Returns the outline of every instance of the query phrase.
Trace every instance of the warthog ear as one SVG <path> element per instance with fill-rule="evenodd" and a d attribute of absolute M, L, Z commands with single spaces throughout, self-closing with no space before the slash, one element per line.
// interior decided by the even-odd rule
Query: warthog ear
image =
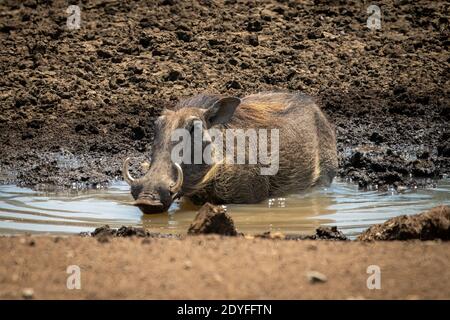
<path fill-rule="evenodd" d="M 238 97 L 225 97 L 215 102 L 213 106 L 206 110 L 204 115 L 206 122 L 207 120 L 208 127 L 218 124 L 224 124 L 228 122 L 232 117 L 236 109 L 239 105 L 241 101 Z"/>

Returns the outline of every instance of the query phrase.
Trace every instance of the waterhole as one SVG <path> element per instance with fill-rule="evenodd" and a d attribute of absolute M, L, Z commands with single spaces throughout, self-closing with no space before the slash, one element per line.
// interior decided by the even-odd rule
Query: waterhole
<path fill-rule="evenodd" d="M 240 232 L 252 234 L 268 231 L 278 231 L 288 234 L 304 234 L 311 233 L 320 225 L 337 225 L 348 237 L 354 237 L 372 224 L 380 223 L 392 217 L 404 214 L 411 215 L 441 204 L 450 204 L 450 178 L 438 182 L 436 188 L 409 190 L 399 193 L 393 190 L 385 192 L 373 191 L 360 191 L 356 185 L 341 181 L 334 182 L 331 186 L 300 194 L 295 194 L 281 198 L 269 199 L 257 205 L 227 205 L 228 211 Z M 185 201 L 174 203 L 167 214 L 143 215 L 138 208 L 131 205 L 132 201 L 128 186 L 123 183 L 116 183 L 107 189 L 78 192 L 72 191 L 53 193 L 45 193 L 9 185 L 0 186 L 0 234 L 8 235 L 26 232 L 33 233 L 41 233 L 64 234 L 91 231 L 100 226 L 107 224 L 113 227 L 119 227 L 123 225 L 144 227 L 150 231 L 166 233 L 185 233 L 199 208 Z"/>

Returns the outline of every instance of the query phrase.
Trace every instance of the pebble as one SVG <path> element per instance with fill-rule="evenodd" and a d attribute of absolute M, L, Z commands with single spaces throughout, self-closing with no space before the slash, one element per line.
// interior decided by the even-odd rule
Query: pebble
<path fill-rule="evenodd" d="M 28 300 L 29 299 L 33 299 L 34 295 L 34 290 L 31 288 L 24 288 L 22 292 L 22 296 L 23 298 Z"/>
<path fill-rule="evenodd" d="M 327 276 L 317 271 L 308 271 L 306 275 L 310 283 L 314 284 L 317 283 L 323 283 L 327 282 L 328 279 Z"/>
<path fill-rule="evenodd" d="M 186 260 L 184 263 L 184 269 L 188 270 L 192 268 L 192 262 L 190 260 Z"/>
<path fill-rule="evenodd" d="M 183 76 L 181 72 L 177 70 L 170 70 L 168 74 L 165 76 L 165 80 L 168 81 L 175 81 L 179 80 L 183 78 Z"/>

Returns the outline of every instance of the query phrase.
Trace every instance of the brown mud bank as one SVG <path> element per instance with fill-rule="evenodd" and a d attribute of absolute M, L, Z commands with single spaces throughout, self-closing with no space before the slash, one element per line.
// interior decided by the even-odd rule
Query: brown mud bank
<path fill-rule="evenodd" d="M 316 96 L 336 127 L 340 160 L 340 175 L 351 178 L 362 187 L 373 185 L 403 187 L 423 184 L 418 178 L 439 178 L 450 171 L 450 158 L 449 31 L 448 27 L 449 7 L 445 1 L 381 1 L 382 30 L 370 31 L 367 27 L 367 5 L 362 1 L 162 1 L 80 1 L 81 29 L 67 30 L 67 0 L 18 2 L 7 0 L 0 3 L 0 88 L 0 183 L 20 183 L 37 188 L 102 186 L 120 175 L 120 164 L 126 156 L 134 156 L 142 160 L 149 156 L 154 120 L 164 107 L 171 107 L 179 98 L 207 91 L 240 96 L 264 90 L 297 90 Z"/>
<path fill-rule="evenodd" d="M 317 241 L 310 240 L 347 240 L 336 228 L 318 228 L 315 235 L 298 237 L 276 233 L 267 233 L 255 236 L 246 236 L 236 231 L 232 220 L 222 208 L 206 204 L 199 212 L 186 235 L 172 235 L 153 233 L 141 228 L 127 227 L 112 229 L 106 226 L 82 237 L 38 236 L 0 237 L 0 250 L 3 254 L 0 264 L 0 299 L 210 299 L 450 299 L 450 242 L 434 241 Z M 380 239 L 396 239 L 391 235 L 400 234 L 402 239 L 434 239 L 432 232 L 448 240 L 450 233 L 450 208 L 442 206 L 412 217 L 399 217 L 370 228 L 358 240 L 377 240 L 369 235 L 376 235 Z M 79 272 L 79 289 L 68 289 L 68 277 L 73 275 L 74 266 Z"/>
<path fill-rule="evenodd" d="M 92 238 L 72 236 L 68 237 L 35 236 L 25 237 L 0 237 L 0 269 L 0 299 L 186 299 L 432 299 L 448 299 L 450 295 L 450 242 L 397 242 L 307 241 L 277 241 L 201 235 L 180 240 L 147 238 L 112 238 L 107 242 L 100 242 Z M 67 280 L 71 274 L 67 272 L 69 266 L 79 266 L 81 289 L 68 289 Z M 369 289 L 367 285 L 368 279 L 373 273 L 368 273 L 369 266 L 378 266 L 381 276 L 380 289 Z"/>
<path fill-rule="evenodd" d="M 185 234 L 167 234 L 147 231 L 143 228 L 129 227 L 123 226 L 118 229 L 111 228 L 107 225 L 97 228 L 92 232 L 84 232 L 80 235 L 96 237 L 99 242 L 107 242 L 113 237 L 171 238 L 176 239 L 183 239 L 187 236 L 216 234 L 221 236 L 242 237 L 249 239 L 258 238 L 262 239 L 281 240 L 312 240 L 345 241 L 349 240 L 336 226 L 330 227 L 322 226 L 316 229 L 314 234 L 306 235 L 284 234 L 280 232 L 266 232 L 254 235 L 247 235 L 237 230 L 231 217 L 227 214 L 225 206 L 215 206 L 208 203 L 202 206 Z M 441 240 L 446 241 L 450 240 L 450 206 L 439 206 L 421 213 L 409 216 L 404 215 L 392 218 L 383 223 L 373 225 L 357 237 L 356 240 L 363 241 L 390 240 Z"/>
<path fill-rule="evenodd" d="M 438 239 L 447 241 L 450 240 L 450 206 L 438 206 L 428 211 L 418 214 L 410 216 L 403 215 L 388 220 L 381 224 L 374 225 L 358 236 L 358 240 L 366 241 L 381 240 L 409 240 L 413 239 L 424 240 L 431 240 Z"/>

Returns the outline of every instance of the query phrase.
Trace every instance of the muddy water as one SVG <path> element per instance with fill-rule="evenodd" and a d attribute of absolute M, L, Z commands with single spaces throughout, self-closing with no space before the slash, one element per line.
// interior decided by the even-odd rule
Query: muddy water
<path fill-rule="evenodd" d="M 233 218 L 239 230 L 246 233 L 261 233 L 269 230 L 290 233 L 311 233 L 318 225 L 336 225 L 349 236 L 355 236 L 369 226 L 400 214 L 413 214 L 440 204 L 450 204 L 450 178 L 439 182 L 436 188 L 421 190 L 412 190 L 399 193 L 392 190 L 384 193 L 373 191 L 360 192 L 355 185 L 340 181 L 334 182 L 330 187 L 314 190 L 308 193 L 291 195 L 285 198 L 271 199 L 257 205 L 228 205 L 228 211 Z M 142 215 L 138 208 L 131 206 L 132 199 L 127 185 L 119 183 L 107 189 L 80 192 L 44 193 L 9 185 L 0 186 L 0 234 L 15 234 L 24 232 L 61 234 L 88 231 L 105 224 L 115 227 L 125 225 L 142 226 L 152 231 L 168 233 L 185 233 L 198 208 L 187 202 L 174 203 L 168 214 Z"/>

